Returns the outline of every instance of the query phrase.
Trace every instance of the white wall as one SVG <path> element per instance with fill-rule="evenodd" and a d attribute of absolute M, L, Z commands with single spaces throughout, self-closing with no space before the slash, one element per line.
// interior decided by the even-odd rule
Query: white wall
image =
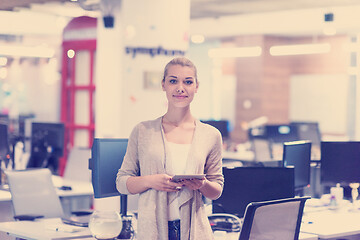
<path fill-rule="evenodd" d="M 147 1 L 142 1 L 140 9 L 138 2 L 128 0 L 122 2 L 120 11 L 115 12 L 115 29 L 104 29 L 102 25 L 98 26 L 97 58 L 98 64 L 96 71 L 97 84 L 96 97 L 96 136 L 119 137 L 128 137 L 134 126 L 141 121 L 153 119 L 164 114 L 167 108 L 166 97 L 160 87 L 163 69 L 167 62 L 178 55 L 172 56 L 158 55 L 156 49 L 154 57 L 147 53 L 127 54 L 125 48 L 156 48 L 160 47 L 166 50 L 177 50 L 186 51 L 188 47 L 190 16 L 190 1 L 165 0 Z M 158 73 L 159 88 L 145 88 L 144 83 L 144 74 L 148 72 Z"/>
<path fill-rule="evenodd" d="M 290 78 L 290 119 L 296 121 L 315 121 L 319 122 L 320 129 L 322 133 L 329 134 L 342 135 L 346 136 L 347 134 L 348 112 L 348 89 L 349 80 L 347 75 L 295 75 Z"/>

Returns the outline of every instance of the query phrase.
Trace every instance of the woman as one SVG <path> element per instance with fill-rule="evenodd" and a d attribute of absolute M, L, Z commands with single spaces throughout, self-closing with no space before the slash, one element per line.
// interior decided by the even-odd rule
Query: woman
<path fill-rule="evenodd" d="M 189 60 L 183 57 L 173 59 L 165 67 L 162 88 L 166 93 L 168 101 L 168 108 L 165 115 L 154 120 L 139 123 L 133 130 L 129 138 L 127 151 L 121 167 L 118 172 L 116 182 L 118 191 L 123 194 L 139 194 L 138 209 L 138 216 L 137 239 L 164 240 L 168 239 L 173 240 L 208 240 L 213 238 L 211 228 L 205 211 L 202 195 L 212 200 L 217 199 L 222 193 L 224 179 L 222 173 L 222 141 L 220 132 L 212 126 L 202 123 L 191 114 L 190 105 L 198 88 L 197 73 L 195 65 Z M 205 178 L 184 180 L 180 182 L 173 182 L 171 177 L 177 174 L 206 174 Z"/>

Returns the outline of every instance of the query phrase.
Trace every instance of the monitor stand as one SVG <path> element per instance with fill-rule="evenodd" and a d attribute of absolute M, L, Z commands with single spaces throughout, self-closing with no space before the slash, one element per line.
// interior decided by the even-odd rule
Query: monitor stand
<path fill-rule="evenodd" d="M 360 183 L 350 183 L 349 186 L 350 186 L 352 190 L 351 189 L 352 203 L 352 208 L 351 206 L 350 211 L 359 211 L 359 208 L 357 203 L 357 199 L 359 195 L 358 189 L 360 185 Z"/>
<path fill-rule="evenodd" d="M 127 215 L 127 195 L 120 194 L 120 204 L 121 210 L 120 208 L 120 213 L 122 220 L 123 223 L 121 232 L 120 233 L 117 238 L 118 239 L 132 239 L 134 232 L 132 225 L 132 217 L 133 216 Z"/>

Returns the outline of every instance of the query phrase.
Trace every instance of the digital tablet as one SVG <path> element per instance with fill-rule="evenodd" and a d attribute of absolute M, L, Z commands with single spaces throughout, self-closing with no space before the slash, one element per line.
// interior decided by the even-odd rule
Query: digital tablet
<path fill-rule="evenodd" d="M 180 180 L 191 179 L 203 179 L 205 176 L 205 174 L 191 174 L 189 175 L 176 175 L 172 177 L 172 181 L 175 182 L 179 182 Z"/>

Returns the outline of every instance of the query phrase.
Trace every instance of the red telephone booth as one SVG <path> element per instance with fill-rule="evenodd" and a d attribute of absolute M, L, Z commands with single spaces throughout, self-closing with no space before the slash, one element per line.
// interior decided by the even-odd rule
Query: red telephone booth
<path fill-rule="evenodd" d="M 94 99 L 95 85 L 94 76 L 96 49 L 96 33 L 97 19 L 91 17 L 83 16 L 72 19 L 65 28 L 63 33 L 62 54 L 62 79 L 61 102 L 61 120 L 65 125 L 65 144 L 64 157 L 60 159 L 59 168 L 60 175 L 63 175 L 69 151 L 74 147 L 80 147 L 91 148 L 94 136 L 94 122 L 95 118 L 94 113 Z"/>

